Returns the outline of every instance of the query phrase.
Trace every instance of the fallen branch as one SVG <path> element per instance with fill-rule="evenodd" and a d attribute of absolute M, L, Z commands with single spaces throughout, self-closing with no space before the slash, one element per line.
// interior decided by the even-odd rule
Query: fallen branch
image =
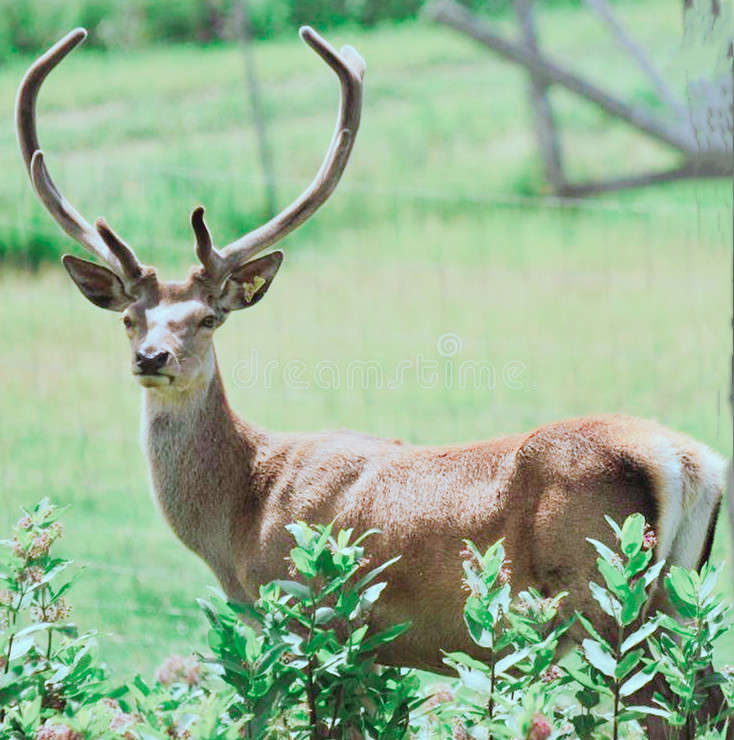
<path fill-rule="evenodd" d="M 642 108 L 631 106 L 523 45 L 509 41 L 493 31 L 489 26 L 452 0 L 438 0 L 428 6 L 426 11 L 429 17 L 466 35 L 507 59 L 526 68 L 536 78 L 547 84 L 558 84 L 593 103 L 610 115 L 626 122 L 633 127 L 687 155 L 693 156 L 698 154 L 698 144 L 690 128 L 659 119 Z"/>
<path fill-rule="evenodd" d="M 581 197 L 594 194 L 612 192 L 678 180 L 725 176 L 731 174 L 731 170 L 726 173 L 722 168 L 715 166 L 701 166 L 698 162 L 690 161 L 679 167 L 666 170 L 650 172 L 616 179 L 575 184 L 566 184 L 558 194 L 568 197 Z"/>

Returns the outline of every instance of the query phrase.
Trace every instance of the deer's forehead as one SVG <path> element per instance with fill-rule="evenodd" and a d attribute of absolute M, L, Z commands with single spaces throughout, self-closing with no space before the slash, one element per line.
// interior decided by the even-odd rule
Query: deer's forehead
<path fill-rule="evenodd" d="M 154 306 L 145 309 L 145 314 L 148 325 L 178 325 L 185 324 L 193 318 L 205 313 L 208 311 L 206 304 L 199 300 L 193 299 L 186 300 L 169 300 L 160 302 Z"/>

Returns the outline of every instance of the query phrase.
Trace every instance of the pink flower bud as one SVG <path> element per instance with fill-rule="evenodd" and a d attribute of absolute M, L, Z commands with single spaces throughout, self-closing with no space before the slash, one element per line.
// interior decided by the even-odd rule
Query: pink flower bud
<path fill-rule="evenodd" d="M 542 713 L 537 713 L 533 715 L 530 729 L 527 735 L 527 740 L 547 740 L 551 733 L 552 729 L 548 720 Z"/>

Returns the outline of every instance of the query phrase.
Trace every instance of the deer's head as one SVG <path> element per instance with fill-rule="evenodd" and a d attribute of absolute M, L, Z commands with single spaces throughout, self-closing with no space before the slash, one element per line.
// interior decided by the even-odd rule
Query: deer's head
<path fill-rule="evenodd" d="M 133 373 L 144 387 L 182 391 L 207 383 L 214 370 L 212 335 L 232 311 L 250 307 L 262 299 L 281 265 L 283 254 L 279 250 L 256 259 L 256 255 L 271 246 L 309 218 L 330 196 L 342 175 L 352 149 L 360 119 L 364 62 L 353 48 L 345 45 L 339 54 L 308 26 L 300 30 L 301 37 L 336 72 L 341 84 L 341 98 L 335 134 L 316 178 L 299 198 L 264 225 L 220 249 L 214 248 L 201 205 L 191 215 L 199 264 L 192 267 L 186 280 L 179 282 L 160 281 L 154 268 L 141 263 L 133 250 L 100 218 L 93 228 L 60 193 L 47 170 L 36 132 L 36 97 L 45 77 L 64 57 L 87 37 L 85 29 L 74 30 L 33 63 L 21 83 L 16 104 L 16 121 L 19 144 L 35 192 L 62 229 L 104 264 L 98 264 L 70 255 L 63 256 L 63 265 L 81 292 L 97 307 L 119 312 L 131 343 Z"/>

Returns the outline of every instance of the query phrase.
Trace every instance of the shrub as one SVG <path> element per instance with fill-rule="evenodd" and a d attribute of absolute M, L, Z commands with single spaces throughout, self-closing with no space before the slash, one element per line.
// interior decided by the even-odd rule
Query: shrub
<path fill-rule="evenodd" d="M 386 739 L 406 737 L 410 712 L 419 705 L 418 682 L 413 673 L 393 668 L 377 668 L 375 650 L 397 638 L 408 628 L 408 624 L 396 625 L 377 633 L 370 633 L 367 618 L 386 583 L 375 580 L 394 560 L 365 572 L 366 559 L 362 543 L 370 532 L 352 541 L 352 530 L 343 531 L 332 537 L 332 525 L 312 527 L 301 522 L 288 527 L 297 544 L 290 552 L 291 569 L 296 580 L 277 581 L 261 588 L 259 600 L 252 606 L 229 604 L 221 598 L 200 602 L 210 622 L 209 644 L 225 681 L 236 689 L 239 698 L 232 707 L 238 715 L 249 719 L 247 737 L 257 738 L 267 736 L 269 727 L 282 727 L 293 738 L 348 738 L 353 736 Z"/>
<path fill-rule="evenodd" d="M 717 671 L 712 664 L 713 643 L 729 630 L 727 605 L 715 588 L 718 569 L 706 564 L 700 574 L 673 566 L 662 580 L 679 617 L 643 614 L 649 591 L 661 576 L 663 563 L 653 563 L 653 541 L 641 515 L 632 516 L 620 527 L 610 520 L 619 544 L 615 550 L 593 540 L 601 583 L 589 585 L 608 622 L 594 624 L 582 613 L 561 620 L 564 593 L 548 599 L 531 589 L 512 597 L 501 541 L 482 553 L 468 540 L 464 548 L 465 622 L 477 652 L 446 654 L 445 661 L 459 676 L 454 685 L 435 689 L 426 697 L 414 672 L 376 666 L 376 650 L 405 633 L 406 624 L 371 633 L 368 617 L 385 584 L 380 578 L 393 560 L 370 570 L 363 542 L 372 532 L 355 538 L 353 531 L 296 523 L 288 528 L 296 543 L 289 557 L 291 579 L 266 584 L 253 605 L 234 604 L 218 593 L 199 602 L 209 623 L 209 657 L 172 656 L 149 683 L 139 676 L 125 684 L 115 685 L 97 657 L 94 633 L 80 633 L 69 619 L 68 597 L 79 572 L 72 573 L 70 561 L 55 557 L 51 550 L 62 534 L 58 509 L 45 500 L 23 514 L 8 540 L 0 542 L 0 740 L 42 740 L 304 738 L 520 738 L 529 740 L 639 736 L 638 720 L 653 713 L 692 737 L 721 738 L 721 731 L 697 722 L 696 713 L 714 688 L 733 694 L 731 674 Z M 628 699 L 658 673 L 666 680 L 670 695 L 655 694 L 652 707 L 627 706 Z M 573 655 L 557 666 L 559 644 L 575 619 L 588 635 Z"/>
<path fill-rule="evenodd" d="M 408 733 L 410 713 L 420 704 L 418 680 L 412 672 L 375 666 L 375 650 L 401 635 L 408 625 L 398 625 L 373 634 L 365 621 L 385 584 L 376 580 L 392 561 L 367 572 L 362 537 L 353 540 L 351 530 L 332 535 L 332 526 L 313 528 L 301 523 L 289 527 L 297 543 L 290 555 L 294 579 L 266 585 L 254 605 L 229 604 L 220 594 L 200 603 L 210 623 L 209 642 L 214 657 L 203 664 L 198 658 L 174 656 L 159 669 L 152 684 L 137 676 L 129 684 L 114 687 L 97 658 L 93 633 L 80 634 L 68 618 L 70 609 L 65 599 L 77 576 L 65 577 L 71 562 L 51 556 L 51 547 L 62 534 L 58 509 L 45 500 L 24 514 L 0 549 L 0 739 L 73 740 L 108 738 L 199 738 L 328 737 L 403 738 Z M 244 615 L 260 629 L 242 621 Z"/>
<path fill-rule="evenodd" d="M 555 665 L 557 647 L 570 622 L 554 623 L 564 594 L 545 600 L 532 590 L 511 600 L 509 584 L 502 579 L 505 568 L 503 544 L 498 542 L 481 555 L 471 542 L 466 542 L 465 583 L 470 592 L 465 608 L 465 619 L 472 641 L 489 652 L 484 661 L 460 653 L 446 655 L 446 662 L 457 671 L 462 685 L 457 695 L 458 705 L 443 710 L 475 738 L 573 736 L 581 738 L 620 737 L 624 725 L 632 725 L 627 734 L 640 733 L 639 722 L 654 716 L 662 718 L 672 727 L 687 727 L 690 737 L 719 737 L 718 731 L 696 719 L 695 713 L 704 704 L 713 687 L 725 686 L 731 695 L 731 679 L 713 667 L 713 643 L 732 627 L 725 621 L 729 608 L 714 590 L 718 569 L 706 564 L 700 574 L 673 566 L 664 578 L 664 586 L 678 613 L 678 620 L 665 614 L 643 615 L 651 589 L 663 571 L 664 561 L 653 562 L 654 535 L 640 514 L 631 515 L 621 527 L 607 517 L 619 544 L 615 551 L 595 540 L 587 540 L 598 551 L 597 568 L 605 586 L 593 582 L 589 584 L 593 597 L 612 624 L 594 624 L 582 613 L 573 616 L 589 635 L 560 670 Z M 656 692 L 653 706 L 627 705 L 629 700 L 658 674 L 663 675 L 673 695 L 670 699 Z M 719 715 L 709 719 L 711 725 L 726 719 L 733 711 L 723 708 Z"/>

